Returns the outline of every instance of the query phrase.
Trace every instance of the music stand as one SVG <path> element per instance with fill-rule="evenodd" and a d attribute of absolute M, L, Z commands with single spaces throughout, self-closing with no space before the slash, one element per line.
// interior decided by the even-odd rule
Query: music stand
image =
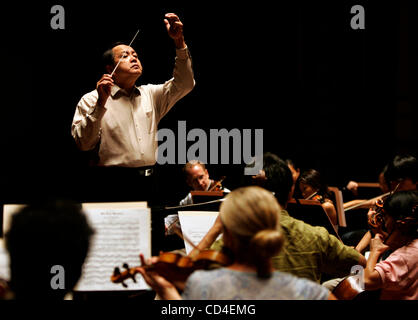
<path fill-rule="evenodd" d="M 223 191 L 191 191 L 192 199 L 194 204 L 201 203 L 205 203 L 214 200 L 220 199 L 224 197 L 224 195 Z"/>
<path fill-rule="evenodd" d="M 330 219 L 319 201 L 315 200 L 295 199 L 291 199 L 288 203 L 286 210 L 289 212 L 289 215 L 296 219 L 302 220 L 302 221 L 313 226 L 321 226 L 325 228 L 331 234 L 337 237 L 341 242 L 338 232 L 332 223 Z"/>

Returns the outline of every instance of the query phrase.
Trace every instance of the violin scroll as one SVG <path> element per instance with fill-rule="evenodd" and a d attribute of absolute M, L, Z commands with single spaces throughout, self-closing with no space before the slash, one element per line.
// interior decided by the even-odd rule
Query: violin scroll
<path fill-rule="evenodd" d="M 128 287 L 126 283 L 124 282 L 125 280 L 130 278 L 131 279 L 136 283 L 137 282 L 135 276 L 138 272 L 135 268 L 129 268 L 129 265 L 126 263 L 124 263 L 123 266 L 126 270 L 122 272 L 120 271 L 119 267 L 115 267 L 113 274 L 111 277 L 111 281 L 114 283 L 121 283 L 123 287 L 127 288 Z"/>

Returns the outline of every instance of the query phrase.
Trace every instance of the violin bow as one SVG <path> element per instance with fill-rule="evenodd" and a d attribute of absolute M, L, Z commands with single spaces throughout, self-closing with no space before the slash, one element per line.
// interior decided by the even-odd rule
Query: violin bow
<path fill-rule="evenodd" d="M 306 200 L 310 200 L 319 193 L 317 192 L 315 192 L 306 198 L 304 199 Z"/>
<path fill-rule="evenodd" d="M 214 185 L 207 191 L 212 191 L 225 180 L 226 177 L 224 175 L 220 180 L 214 183 Z"/>
<path fill-rule="evenodd" d="M 110 73 L 111 78 L 113 75 L 120 63 L 123 59 L 123 58 L 119 60 L 117 64 L 114 68 L 111 74 Z M 128 46 L 130 47 L 134 41 L 138 34 L 140 30 L 141 29 L 138 29 L 135 35 L 132 39 Z M 125 50 L 124 53 L 126 52 Z"/>
<path fill-rule="evenodd" d="M 347 211 L 355 209 L 365 204 L 370 201 L 379 199 L 380 198 L 384 198 L 384 197 L 393 195 L 398 189 L 401 183 L 400 181 L 395 188 L 391 191 L 373 198 L 369 199 L 352 206 L 348 208 L 344 209 L 344 211 Z"/>

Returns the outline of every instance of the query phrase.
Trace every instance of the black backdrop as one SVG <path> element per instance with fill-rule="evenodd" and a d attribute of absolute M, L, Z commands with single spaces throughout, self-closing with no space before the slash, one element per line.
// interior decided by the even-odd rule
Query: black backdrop
<path fill-rule="evenodd" d="M 101 54 L 108 45 L 119 40 L 130 40 L 137 29 L 141 30 L 135 46 L 145 69 L 139 83 L 160 83 L 171 77 L 174 55 L 174 45 L 166 33 L 163 21 L 164 12 L 176 12 L 183 22 L 186 41 L 192 53 L 196 83 L 195 89 L 175 106 L 160 123 L 160 128 L 169 128 L 176 132 L 178 120 L 187 120 L 187 128 L 264 129 L 264 151 L 271 151 L 284 158 L 292 158 L 302 169 L 312 167 L 320 170 L 330 185 L 342 185 L 350 179 L 373 181 L 389 158 L 397 152 L 415 152 L 417 140 L 416 124 L 417 114 L 417 2 L 343 1 L 231 2 L 160 2 L 132 1 L 128 2 L 74 1 L 44 1 L 33 3 L 16 2 L 5 7 L 1 14 L 3 39 L 2 60 L 3 77 L 0 140 L 2 153 L 0 167 L 1 198 L 6 202 L 25 202 L 35 198 L 61 196 L 85 200 L 89 195 L 81 194 L 80 187 L 90 183 L 86 178 L 87 156 L 76 149 L 70 133 L 71 123 L 76 105 L 82 95 L 92 90 L 101 75 Z M 187 191 L 180 175 L 180 165 L 167 165 L 159 168 L 161 202 L 176 201 Z M 356 4 L 364 5 L 366 15 L 366 30 L 350 29 L 350 7 Z M 50 7 L 59 3 L 65 8 L 65 30 L 52 30 Z M 240 166 L 211 166 L 212 175 L 230 174 L 229 186 L 239 185 Z"/>

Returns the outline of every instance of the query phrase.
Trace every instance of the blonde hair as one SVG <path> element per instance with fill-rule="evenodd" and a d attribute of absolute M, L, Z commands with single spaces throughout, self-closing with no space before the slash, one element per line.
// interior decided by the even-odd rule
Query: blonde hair
<path fill-rule="evenodd" d="M 235 261 L 249 264 L 255 266 L 259 277 L 270 277 L 270 272 L 271 258 L 278 254 L 284 242 L 284 237 L 281 231 L 280 222 L 280 214 L 281 208 L 275 197 L 268 191 L 260 187 L 254 186 L 237 189 L 230 193 L 222 204 L 220 210 L 220 217 L 227 233 L 231 234 L 231 241 L 230 248 L 234 254 Z"/>

